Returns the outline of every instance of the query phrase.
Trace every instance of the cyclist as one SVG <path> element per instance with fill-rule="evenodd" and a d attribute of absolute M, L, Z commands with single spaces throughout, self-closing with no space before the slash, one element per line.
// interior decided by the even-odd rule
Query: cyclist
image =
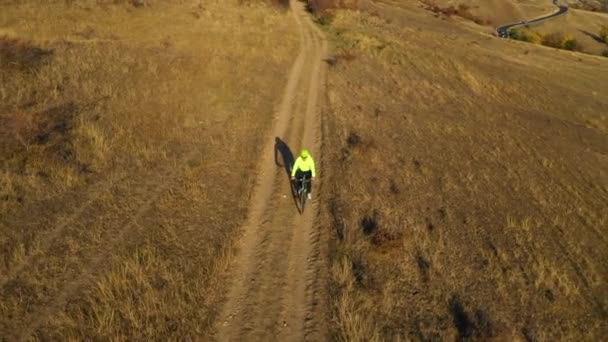
<path fill-rule="evenodd" d="M 305 149 L 301 151 L 299 156 L 294 163 L 291 172 L 291 180 L 297 180 L 295 184 L 297 190 L 301 185 L 301 181 L 305 175 L 311 180 L 308 184 L 307 194 L 309 200 L 311 199 L 312 187 L 312 182 L 315 178 L 316 174 L 314 161 L 308 150 Z"/>

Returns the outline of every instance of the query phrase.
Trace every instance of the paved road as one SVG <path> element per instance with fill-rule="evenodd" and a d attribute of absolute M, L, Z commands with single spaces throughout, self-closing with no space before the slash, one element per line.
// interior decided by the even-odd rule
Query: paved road
<path fill-rule="evenodd" d="M 557 4 L 557 0 L 552 0 L 553 5 L 558 6 L 559 11 L 547 16 L 531 20 L 525 20 L 521 22 L 505 25 L 497 28 L 497 32 L 500 37 L 505 38 L 509 38 L 509 30 L 515 27 L 533 24 L 541 22 L 560 16 L 564 15 L 568 10 L 568 6 L 561 6 Z"/>

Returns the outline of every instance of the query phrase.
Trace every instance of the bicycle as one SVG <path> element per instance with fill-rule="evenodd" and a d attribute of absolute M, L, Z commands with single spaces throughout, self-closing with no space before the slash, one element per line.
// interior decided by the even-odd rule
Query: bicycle
<path fill-rule="evenodd" d="M 300 178 L 296 178 L 293 183 L 293 189 L 296 197 L 297 203 L 299 200 L 299 206 L 298 210 L 302 213 L 304 212 L 306 202 L 308 193 L 307 189 L 311 180 L 308 176 L 304 175 L 304 176 Z M 298 182 L 300 185 L 298 189 L 298 185 L 297 187 Z"/>

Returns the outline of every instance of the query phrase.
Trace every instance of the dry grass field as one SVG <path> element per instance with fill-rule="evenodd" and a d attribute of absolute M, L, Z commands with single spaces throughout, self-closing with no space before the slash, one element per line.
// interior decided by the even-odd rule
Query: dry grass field
<path fill-rule="evenodd" d="M 488 33 L 494 33 L 496 27 L 501 25 L 539 18 L 557 11 L 551 0 L 515 0 L 511 1 L 499 0 L 482 1 L 468 0 L 455 1 L 451 0 L 423 0 L 427 8 L 443 9 L 445 11 L 451 7 L 455 10 L 459 10 L 456 14 L 451 16 L 451 20 L 457 21 L 474 29 Z M 571 8 L 567 15 L 530 26 L 524 31 L 528 32 L 532 31 L 541 36 L 557 34 L 574 38 L 578 45 L 578 50 L 587 53 L 599 55 L 608 50 L 608 46 L 598 35 L 602 25 L 608 25 L 608 15 L 600 12 L 593 12 L 579 9 L 584 7 L 578 6 L 577 9 Z M 585 3 L 578 0 L 557 2 L 558 4 L 571 6 Z M 385 0 L 381 2 L 393 4 L 397 6 L 408 6 L 409 2 L 404 2 Z M 587 1 L 588 4 L 599 4 L 599 2 Z"/>
<path fill-rule="evenodd" d="M 602 41 L 599 35 L 602 26 L 608 26 L 608 13 L 597 13 L 575 9 L 571 9 L 567 15 L 536 25 L 529 28 L 543 35 L 557 32 L 566 35 L 570 35 L 582 44 L 582 48 L 584 52 L 599 55 L 603 52 L 608 50 L 608 44 Z"/>
<path fill-rule="evenodd" d="M 260 1 L 0 1 L 0 340 L 148 340 L 207 339 L 225 289 L 223 273 L 231 257 L 234 232 L 243 222 L 261 140 L 268 132 L 277 102 L 298 47 L 297 33 L 283 8 Z"/>
<path fill-rule="evenodd" d="M 422 2 L 427 5 L 431 4 L 443 8 L 465 6 L 473 18 L 479 18 L 482 25 L 494 27 L 507 23 L 516 22 L 543 16 L 555 10 L 555 6 L 552 5 L 551 0 L 514 0 L 512 1 L 498 0 L 425 0 Z M 397 6 L 409 6 L 416 2 L 386 0 L 381 2 L 393 4 Z"/>
<path fill-rule="evenodd" d="M 314 26 L 301 6 L 288 13 L 285 0 L 156 0 L 0 1 L 0 341 L 43 340 L 281 340 L 394 341 L 410 340 L 597 341 L 608 335 L 608 93 L 608 59 L 493 37 L 494 21 L 516 21 L 551 7 L 543 0 L 469 2 L 472 18 L 440 16 L 416 0 L 314 0 L 320 10 Z M 284 166 L 300 148 L 310 148 L 319 164 L 313 199 L 302 216 L 294 209 Z M 575 26 L 588 20 L 576 11 Z M 282 155 L 276 161 L 269 151 Z"/>
<path fill-rule="evenodd" d="M 608 13 L 608 3 L 604 0 L 560 0 L 561 2 L 566 4 L 572 8 L 575 8 L 581 10 L 600 13 Z"/>
<path fill-rule="evenodd" d="M 323 158 L 331 180 L 324 180 L 325 225 L 332 232 L 331 257 L 331 298 L 334 326 L 332 338 L 340 341 L 461 340 L 544 341 L 598 341 L 608 334 L 608 286 L 608 211 L 608 94 L 608 59 L 496 38 L 453 21 L 436 18 L 413 2 L 360 1 L 360 11 L 333 11 L 331 24 L 324 26 L 335 50 L 328 76 L 327 105 L 324 112 Z"/>
<path fill-rule="evenodd" d="M 585 4 L 577 0 L 575 1 L 562 1 L 557 3 L 561 5 L 570 5 L 570 10 L 566 15 L 559 17 L 540 23 L 529 26 L 523 29 L 525 32 L 532 33 L 541 37 L 546 37 L 552 35 L 568 36 L 576 40 L 578 46 L 576 50 L 590 54 L 601 55 L 608 50 L 608 45 L 600 38 L 599 33 L 603 26 L 608 25 L 608 14 L 583 10 L 584 6 L 572 7 L 577 4 Z M 521 14 L 516 21 L 514 17 L 500 23 L 506 23 L 535 18 L 555 11 L 555 6 L 551 5 L 551 1 L 537 0 L 527 0 L 519 2 L 517 6 Z M 491 11 L 488 13 L 495 13 L 487 3 L 479 8 L 484 8 Z M 486 14 L 480 14 L 482 18 L 486 18 Z M 588 5 L 595 2 L 587 1 Z"/>

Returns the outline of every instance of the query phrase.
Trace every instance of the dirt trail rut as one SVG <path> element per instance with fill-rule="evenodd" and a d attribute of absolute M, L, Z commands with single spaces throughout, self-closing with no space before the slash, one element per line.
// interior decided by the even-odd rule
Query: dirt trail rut
<path fill-rule="evenodd" d="M 276 137 L 282 139 L 296 156 L 302 147 L 310 149 L 318 164 L 321 159 L 320 153 L 321 137 L 319 106 L 318 99 L 324 85 L 324 62 L 328 48 L 322 32 L 312 23 L 300 2 L 292 2 L 291 13 L 299 31 L 301 45 L 299 53 L 292 67 L 282 100 L 277 112 L 272 133 L 268 138 L 258 170 L 257 179 L 249 209 L 248 219 L 243 229 L 243 235 L 238 244 L 238 253 L 232 269 L 230 286 L 227 299 L 216 326 L 216 338 L 220 341 L 289 341 L 324 340 L 324 304 L 318 300 L 324 290 L 322 278 L 317 275 L 321 260 L 317 258 L 321 246 L 319 233 L 314 224 L 318 206 L 315 200 L 302 215 L 298 214 L 290 194 L 289 182 L 284 169 L 274 163 L 274 146 Z M 315 190 L 320 188 L 323 170 L 319 170 Z"/>

